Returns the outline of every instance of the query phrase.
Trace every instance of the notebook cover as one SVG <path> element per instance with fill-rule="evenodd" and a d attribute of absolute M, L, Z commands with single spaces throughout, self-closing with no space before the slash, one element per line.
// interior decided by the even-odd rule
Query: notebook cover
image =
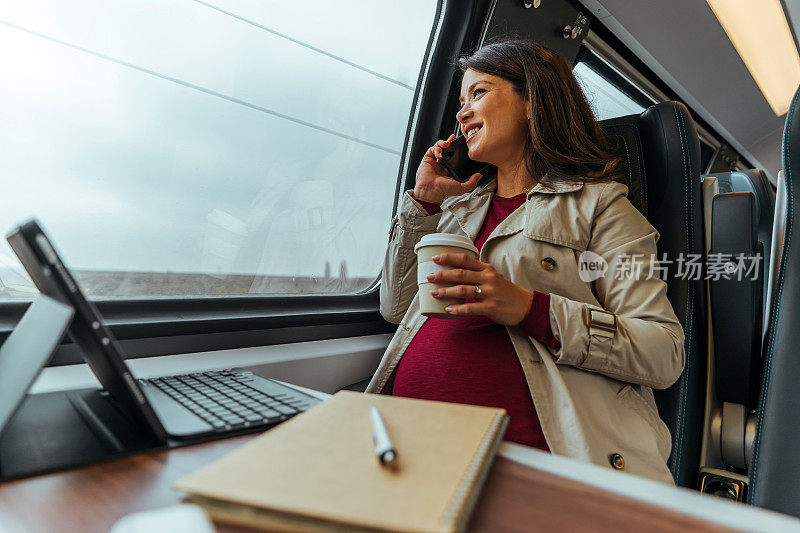
<path fill-rule="evenodd" d="M 203 505 L 218 520 L 290 531 L 335 530 L 443 532 L 458 531 L 465 527 L 507 425 L 505 410 L 343 391 L 326 401 L 267 432 L 229 455 L 178 482 L 175 487 L 189 493 L 187 500 Z M 381 467 L 374 453 L 369 412 L 369 405 L 375 405 L 380 411 L 399 458 L 397 470 Z"/>

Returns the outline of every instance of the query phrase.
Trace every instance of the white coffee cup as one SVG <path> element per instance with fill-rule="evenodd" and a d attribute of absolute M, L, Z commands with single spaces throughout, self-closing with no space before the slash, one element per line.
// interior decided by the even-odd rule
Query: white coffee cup
<path fill-rule="evenodd" d="M 464 303 L 464 299 L 447 299 L 435 298 L 429 292 L 436 288 L 445 288 L 455 285 L 451 284 L 430 283 L 427 279 L 429 273 L 456 268 L 435 263 L 432 258 L 437 254 L 448 253 L 460 253 L 469 255 L 478 259 L 478 250 L 469 238 L 465 236 L 446 233 L 432 233 L 424 236 L 415 246 L 418 262 L 418 279 L 420 311 L 424 316 L 439 318 L 457 318 L 445 311 L 446 306 Z"/>

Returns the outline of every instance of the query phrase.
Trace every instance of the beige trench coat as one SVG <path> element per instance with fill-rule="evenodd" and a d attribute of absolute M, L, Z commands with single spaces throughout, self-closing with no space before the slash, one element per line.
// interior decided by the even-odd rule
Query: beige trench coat
<path fill-rule="evenodd" d="M 553 331 L 562 344 L 557 352 L 513 327 L 506 328 L 525 375 L 546 441 L 553 453 L 613 468 L 611 457 L 619 453 L 627 472 L 674 484 L 667 465 L 672 440 L 667 427 L 658 416 L 651 388 L 666 388 L 676 381 L 684 366 L 683 330 L 666 296 L 666 284 L 656 274 L 646 279 L 655 256 L 658 233 L 626 198 L 627 186 L 614 182 L 588 184 L 558 184 L 553 192 L 539 184 L 528 193 L 527 202 L 496 227 L 483 246 L 479 257 L 519 287 L 551 294 L 550 318 Z M 446 199 L 439 214 L 430 215 L 406 192 L 399 212 L 393 221 L 380 290 L 381 314 L 390 322 L 400 324 L 368 386 L 367 392 L 391 394 L 395 369 L 408 346 L 427 318 L 419 313 L 415 244 L 427 233 L 444 232 L 465 235 L 474 240 L 487 213 L 497 184 L 495 178 L 467 194 Z M 584 283 L 579 276 L 579 256 L 587 250 L 602 256 L 610 266 L 605 276 Z M 617 276 L 615 267 L 635 254 L 643 275 L 631 276 L 622 266 Z M 541 261 L 549 257 L 555 261 L 555 269 L 546 270 Z"/>

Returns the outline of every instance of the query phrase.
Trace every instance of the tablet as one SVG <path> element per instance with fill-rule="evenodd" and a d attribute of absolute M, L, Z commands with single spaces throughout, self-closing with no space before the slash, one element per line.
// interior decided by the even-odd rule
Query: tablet
<path fill-rule="evenodd" d="M 6 237 L 10 245 L 40 291 L 50 297 L 72 307 L 75 314 L 67 333 L 80 348 L 84 359 L 103 387 L 121 405 L 123 410 L 161 442 L 166 441 L 167 434 L 141 389 L 125 363 L 116 340 L 104 323 L 94 304 L 86 299 L 77 283 L 36 220 L 29 220 L 10 232 Z"/>
<path fill-rule="evenodd" d="M 39 295 L 37 299 L 31 304 L 16 327 L 0 348 L 0 437 L 23 402 L 27 392 L 42 369 L 49 361 L 67 330 L 74 313 L 72 307 L 63 304 L 44 295 Z"/>

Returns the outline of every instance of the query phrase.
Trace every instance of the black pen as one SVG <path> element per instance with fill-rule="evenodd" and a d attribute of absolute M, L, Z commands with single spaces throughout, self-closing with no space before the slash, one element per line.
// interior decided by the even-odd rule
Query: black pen
<path fill-rule="evenodd" d="M 374 405 L 370 407 L 370 417 L 373 433 L 373 440 L 375 447 L 375 453 L 379 460 L 382 466 L 392 467 L 396 467 L 398 456 L 389 437 L 388 433 L 379 412 Z"/>

